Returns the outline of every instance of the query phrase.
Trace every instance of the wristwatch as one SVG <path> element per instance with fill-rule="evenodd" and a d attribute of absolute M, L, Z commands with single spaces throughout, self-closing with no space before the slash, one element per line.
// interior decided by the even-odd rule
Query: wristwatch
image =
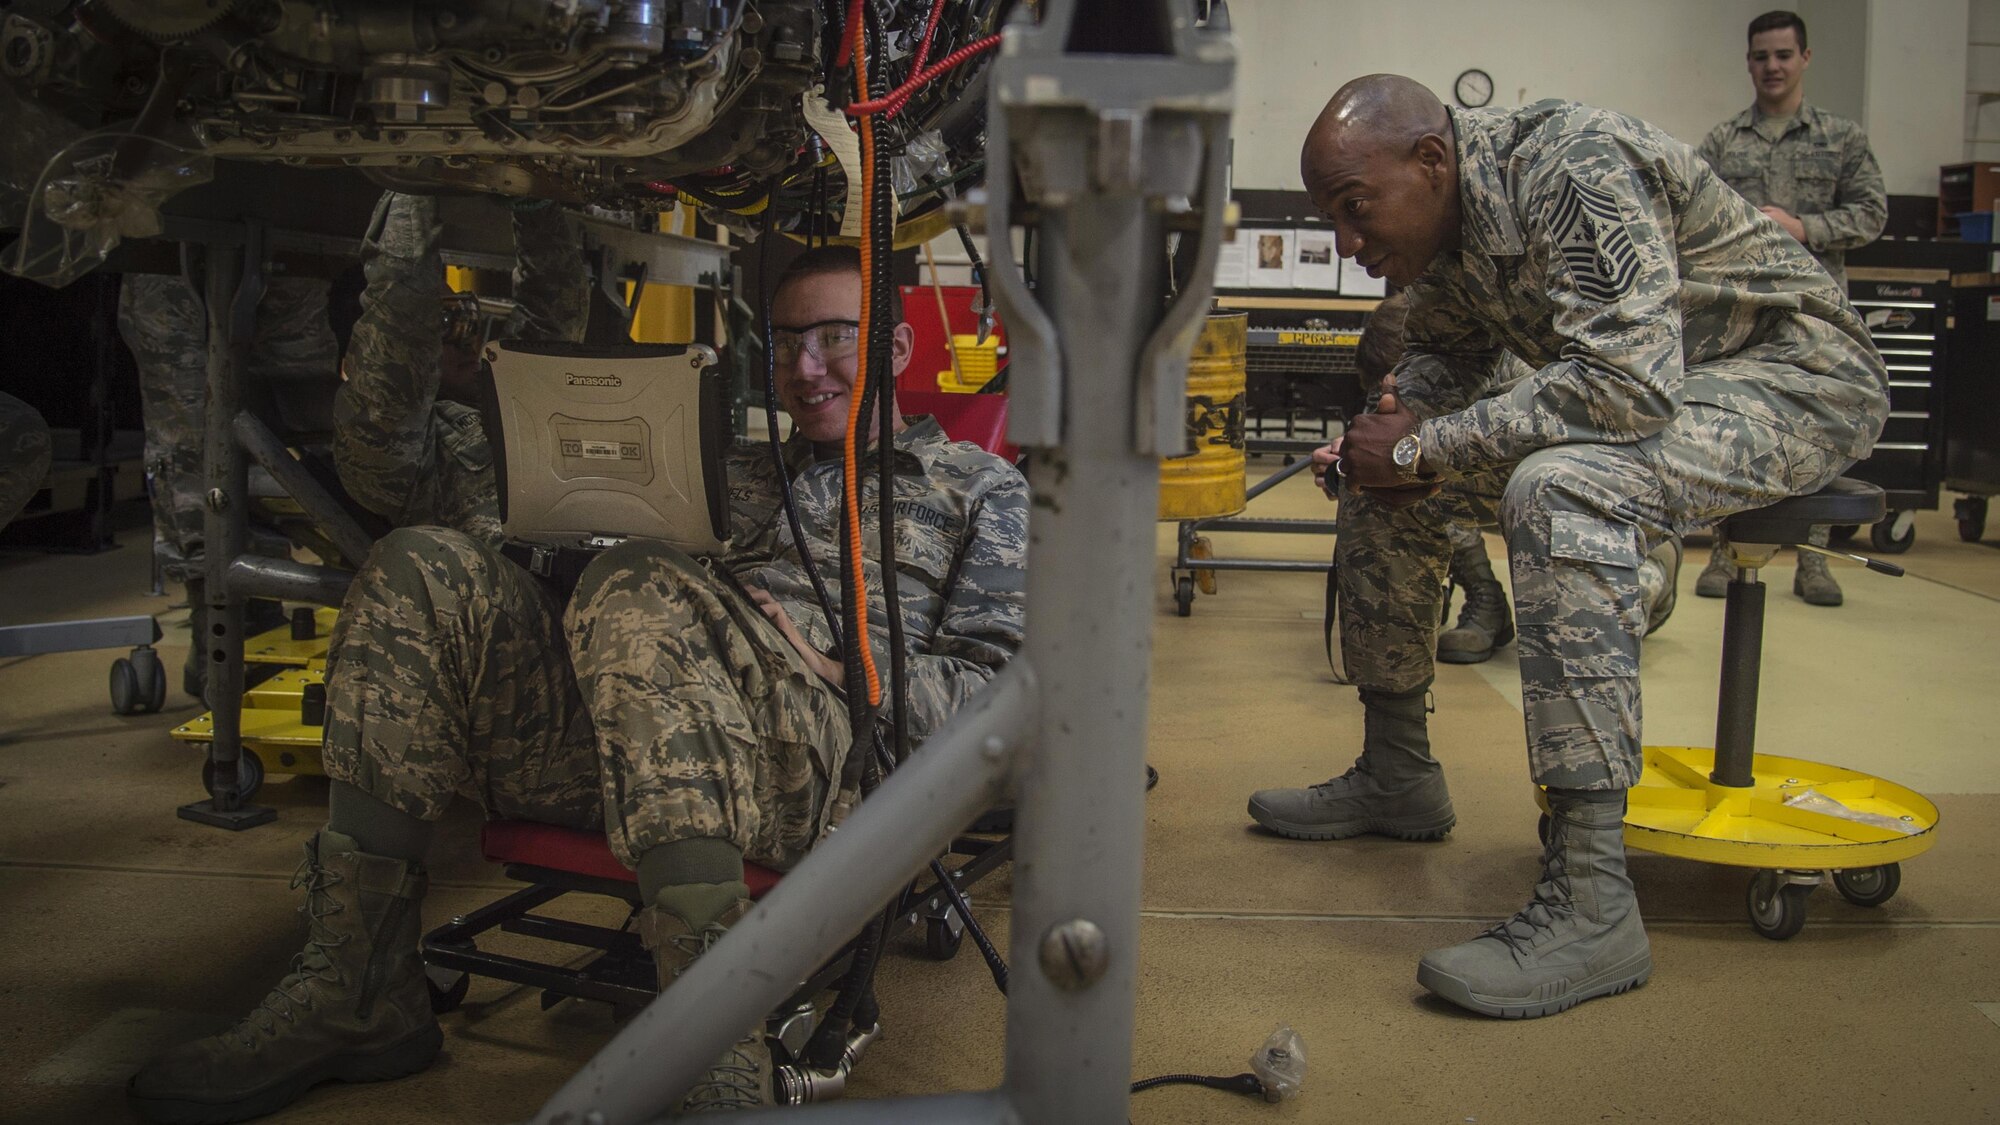
<path fill-rule="evenodd" d="M 1399 478 L 1407 483 L 1416 483 L 1420 481 L 1419 468 L 1421 457 L 1421 445 L 1418 435 L 1413 432 L 1399 439 L 1391 449 L 1391 459 Z"/>

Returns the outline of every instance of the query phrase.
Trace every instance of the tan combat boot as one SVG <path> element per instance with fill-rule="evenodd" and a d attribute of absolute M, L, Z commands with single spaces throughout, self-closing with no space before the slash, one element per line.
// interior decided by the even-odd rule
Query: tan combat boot
<path fill-rule="evenodd" d="M 403 1077 L 429 1067 L 443 1040 L 431 1006 L 419 950 L 419 907 L 428 879 L 419 867 L 397 859 L 362 854 L 352 838 L 324 829 L 305 845 L 306 857 L 291 885 L 305 888 L 309 936 L 290 973 L 235 1027 L 217 1036 L 184 1044 L 152 1060 L 129 1081 L 128 1096 L 136 1110 L 151 1121 L 189 1125 L 240 1121 L 276 1111 L 323 1081 L 369 1082 Z"/>
<path fill-rule="evenodd" d="M 746 886 L 706 884 L 664 887 L 656 905 L 641 910 L 637 926 L 643 943 L 654 953 L 659 987 L 662 992 L 752 908 Z M 689 1090 L 680 1108 L 681 1113 L 725 1112 L 778 1106 L 773 1087 L 774 1064 L 761 1019 L 746 1035 L 726 1051 L 716 1065 Z M 714 891 L 725 886 L 733 888 L 740 894 L 718 915 L 713 914 Z"/>

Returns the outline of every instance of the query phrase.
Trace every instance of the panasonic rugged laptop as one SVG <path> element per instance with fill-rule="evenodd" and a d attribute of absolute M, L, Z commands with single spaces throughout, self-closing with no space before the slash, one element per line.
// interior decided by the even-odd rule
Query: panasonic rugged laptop
<path fill-rule="evenodd" d="M 488 343 L 482 351 L 490 376 L 484 423 L 494 451 L 503 533 L 510 544 L 555 551 L 592 550 L 631 536 L 662 540 L 694 556 L 720 554 L 728 534 L 728 508 L 723 456 L 728 440 L 726 387 L 713 350 L 703 345 L 586 345 L 508 340 Z"/>

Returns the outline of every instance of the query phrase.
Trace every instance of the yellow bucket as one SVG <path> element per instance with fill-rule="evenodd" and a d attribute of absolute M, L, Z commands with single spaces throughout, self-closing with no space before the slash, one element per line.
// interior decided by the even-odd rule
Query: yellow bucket
<path fill-rule="evenodd" d="M 1186 426 L 1192 455 L 1166 459 L 1162 461 L 1159 519 L 1178 521 L 1232 515 L 1246 508 L 1244 415 L 1246 382 L 1247 313 L 1210 314 L 1196 343 L 1188 373 Z"/>
<path fill-rule="evenodd" d="M 990 335 L 983 344 L 975 334 L 953 334 L 952 348 L 957 358 L 956 370 L 948 369 L 939 373 L 938 380 L 940 391 L 966 393 L 976 392 L 996 376 L 998 365 L 998 337 Z"/>

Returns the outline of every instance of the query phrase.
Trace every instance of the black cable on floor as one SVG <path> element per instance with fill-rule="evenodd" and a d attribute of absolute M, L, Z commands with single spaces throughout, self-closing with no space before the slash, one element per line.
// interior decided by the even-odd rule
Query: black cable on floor
<path fill-rule="evenodd" d="M 1145 1079 L 1132 1083 L 1131 1093 L 1137 1093 L 1163 1086 L 1177 1084 L 1195 1085 L 1208 1088 L 1263 1097 L 1263 1084 L 1254 1072 L 1247 1072 L 1234 1076 L 1208 1076 L 1189 1074 L 1168 1074 Z"/>

